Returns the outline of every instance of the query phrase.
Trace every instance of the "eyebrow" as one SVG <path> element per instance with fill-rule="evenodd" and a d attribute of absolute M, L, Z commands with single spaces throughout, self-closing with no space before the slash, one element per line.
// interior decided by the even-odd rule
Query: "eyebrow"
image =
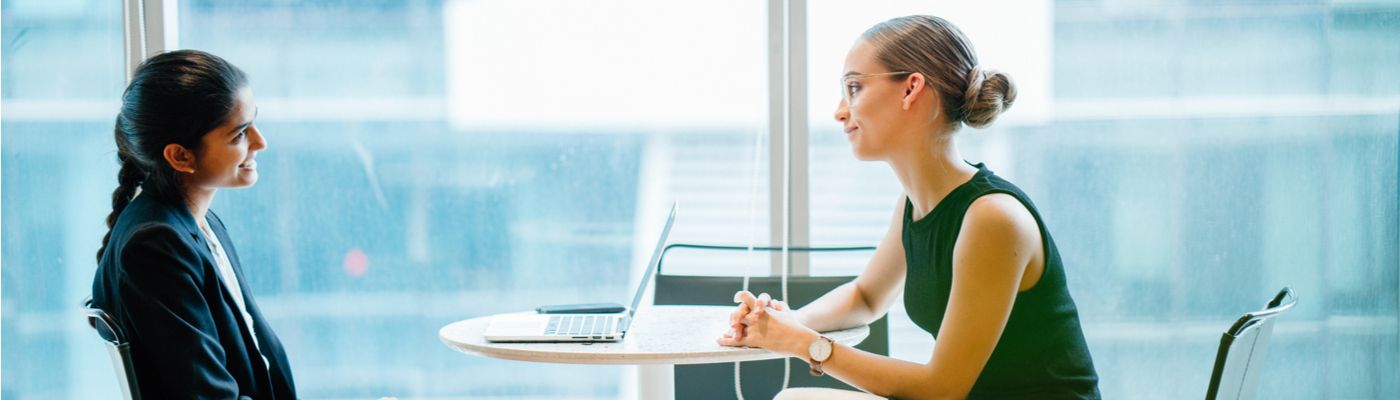
<path fill-rule="evenodd" d="M 253 118 L 246 122 L 237 126 L 229 131 L 226 135 L 232 135 L 245 129 L 252 124 L 257 117 L 258 113 L 260 109 L 255 108 L 255 114 Z"/>

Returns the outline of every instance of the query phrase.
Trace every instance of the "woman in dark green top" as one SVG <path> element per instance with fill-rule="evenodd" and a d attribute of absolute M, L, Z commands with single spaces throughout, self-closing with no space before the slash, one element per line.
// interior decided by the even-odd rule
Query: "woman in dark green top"
<path fill-rule="evenodd" d="M 955 144 L 955 132 L 963 125 L 984 128 L 1013 103 L 1017 93 L 1009 75 L 980 67 L 969 41 L 954 25 L 934 16 L 909 16 L 886 21 L 865 32 L 848 53 L 842 83 L 843 99 L 835 112 L 858 159 L 888 162 L 905 189 L 894 206 L 889 229 L 864 272 L 854 282 L 841 286 L 800 310 L 789 310 L 783 302 L 741 291 L 737 296 L 742 303 L 731 316 L 731 330 L 718 340 L 724 345 L 760 347 L 809 361 L 815 374 L 827 373 L 868 392 L 889 398 L 979 398 L 1098 399 L 1097 378 L 1066 282 L 1066 272 L 1051 237 L 1032 202 L 1023 192 L 985 167 L 964 162 Z M 910 319 L 937 339 L 929 362 L 920 364 L 868 353 L 825 339 L 819 332 L 867 324 L 885 314 L 902 289 Z M 867 393 L 804 388 L 785 390 L 778 398 L 872 398 Z"/>

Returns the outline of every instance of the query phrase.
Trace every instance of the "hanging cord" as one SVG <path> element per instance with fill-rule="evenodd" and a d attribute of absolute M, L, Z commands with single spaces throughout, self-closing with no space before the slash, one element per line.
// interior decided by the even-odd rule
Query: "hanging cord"
<path fill-rule="evenodd" d="M 810 253 L 827 252 L 872 251 L 877 249 L 873 246 L 814 247 L 802 246 L 780 247 L 747 245 L 743 246 L 690 244 L 680 243 L 674 243 L 666 246 L 666 251 L 673 249 L 697 249 L 739 251 L 746 251 L 752 255 L 754 250 L 769 251 L 780 251 L 778 250 L 805 252 Z M 740 376 L 740 363 L 735 361 L 735 381 L 736 395 L 739 400 L 744 400 L 741 389 Z M 790 377 L 790 364 L 785 364 L 785 375 Z M 663 251 L 662 259 L 658 264 L 663 264 L 667 252 Z M 785 377 L 784 389 L 788 384 L 788 379 Z M 784 295 L 786 298 L 786 290 L 784 286 Z M 748 270 L 746 267 L 746 275 Z"/>
<path fill-rule="evenodd" d="M 761 160 L 762 141 L 763 137 L 762 131 L 757 129 L 753 146 L 754 151 L 751 166 L 751 171 L 749 205 L 749 237 L 747 251 L 750 256 L 753 256 L 757 238 L 756 235 L 758 228 L 756 219 L 757 213 L 757 202 L 759 187 L 759 163 Z M 745 270 L 743 282 L 743 290 L 747 291 L 749 287 L 751 272 L 749 263 L 745 263 Z"/>
<path fill-rule="evenodd" d="M 789 248 L 791 244 L 790 231 L 790 221 L 791 213 L 788 209 L 791 204 L 791 129 L 788 112 L 792 110 L 788 110 L 782 114 L 784 131 L 783 150 L 782 208 L 784 211 L 782 216 L 781 271 L 781 301 L 788 301 L 788 276 L 790 271 Z M 780 5 L 783 16 L 783 47 L 782 65 L 790 72 L 779 74 L 784 76 L 783 104 L 790 105 L 792 92 L 790 85 L 791 55 L 791 5 L 784 1 Z M 755 241 L 754 235 L 758 228 L 755 224 L 758 174 L 760 156 L 761 140 L 764 135 L 764 130 L 755 130 L 755 137 L 752 188 L 750 199 L 750 239 L 748 252 L 752 257 Z M 740 378 L 740 362 L 735 362 L 735 389 L 738 400 L 744 400 Z M 789 384 L 791 364 L 786 358 L 782 358 L 784 370 L 781 390 L 787 389 Z M 748 291 L 749 287 L 750 273 L 748 263 L 746 263 L 743 290 Z M 776 135 L 766 135 L 776 140 Z M 772 2 L 769 11 L 773 11 Z"/>
<path fill-rule="evenodd" d="M 756 217 L 757 213 L 757 200 L 759 193 L 759 164 L 761 160 L 761 154 L 763 134 L 763 129 L 755 130 L 751 168 L 749 207 L 749 237 L 747 249 L 748 258 L 752 261 L 757 238 L 756 234 L 758 229 Z M 738 400 L 744 400 L 741 381 L 741 362 L 736 361 L 734 365 L 734 372 L 735 392 Z M 745 262 L 742 290 L 748 292 L 751 276 L 751 263 Z"/>
<path fill-rule="evenodd" d="M 781 240 L 781 295 L 784 302 L 788 301 L 788 276 L 790 272 L 791 220 L 792 192 L 792 129 L 791 118 L 793 95 L 791 74 L 793 69 L 792 50 L 793 17 L 791 0 L 785 0 L 782 5 L 783 15 L 783 68 L 787 71 L 783 74 L 783 102 L 786 106 L 782 115 L 783 123 L 782 197 Z M 791 367 L 791 363 L 785 356 L 782 360 L 784 369 L 783 380 L 780 391 L 788 389 Z"/>

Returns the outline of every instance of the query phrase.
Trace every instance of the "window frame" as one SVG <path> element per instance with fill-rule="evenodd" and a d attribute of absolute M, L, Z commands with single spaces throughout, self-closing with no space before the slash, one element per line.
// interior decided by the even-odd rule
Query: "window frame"
<path fill-rule="evenodd" d="M 807 0 L 767 0 L 767 100 L 768 105 L 767 128 L 769 145 L 769 244 L 783 247 L 783 251 L 773 253 L 770 259 L 770 273 L 776 277 L 787 270 L 791 276 L 810 276 L 810 257 L 804 253 L 790 253 L 786 249 L 795 246 L 810 246 L 810 226 L 809 143 L 807 75 Z M 123 36 L 127 83 L 135 70 L 146 58 L 168 50 L 179 49 L 179 0 L 123 0 Z"/>

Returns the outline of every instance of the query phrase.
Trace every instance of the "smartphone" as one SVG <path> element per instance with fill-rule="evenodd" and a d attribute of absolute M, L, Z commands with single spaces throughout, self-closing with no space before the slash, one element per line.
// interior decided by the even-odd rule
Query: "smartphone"
<path fill-rule="evenodd" d="M 555 305 L 541 306 L 536 308 L 537 313 L 544 314 L 568 314 L 591 313 L 619 313 L 627 310 L 624 306 L 614 303 L 590 303 L 588 304 L 575 304 Z"/>

